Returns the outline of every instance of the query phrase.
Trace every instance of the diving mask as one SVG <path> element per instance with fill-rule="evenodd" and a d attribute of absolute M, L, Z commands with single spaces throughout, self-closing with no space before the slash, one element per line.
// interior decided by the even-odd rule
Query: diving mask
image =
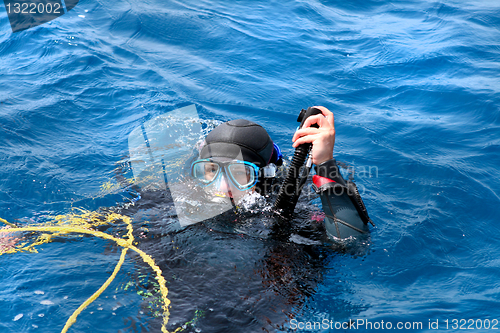
<path fill-rule="evenodd" d="M 211 159 L 201 159 L 192 163 L 191 168 L 191 176 L 202 184 L 206 186 L 219 183 L 222 179 L 223 173 L 237 190 L 244 191 L 251 189 L 257 184 L 259 171 L 259 167 L 253 163 L 247 161 L 235 160 L 224 162 Z"/>

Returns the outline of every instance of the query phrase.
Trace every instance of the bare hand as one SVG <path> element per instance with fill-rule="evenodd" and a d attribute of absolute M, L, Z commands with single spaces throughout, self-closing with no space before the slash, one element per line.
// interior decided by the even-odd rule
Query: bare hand
<path fill-rule="evenodd" d="M 304 143 L 312 143 L 312 160 L 314 164 L 318 165 L 333 158 L 333 151 L 335 140 L 334 118 L 333 113 L 323 106 L 314 106 L 320 110 L 321 110 L 322 114 L 317 114 L 306 119 L 302 128 L 296 131 L 292 139 L 294 148 L 295 148 Z M 314 124 L 318 124 L 319 128 L 310 127 Z"/>

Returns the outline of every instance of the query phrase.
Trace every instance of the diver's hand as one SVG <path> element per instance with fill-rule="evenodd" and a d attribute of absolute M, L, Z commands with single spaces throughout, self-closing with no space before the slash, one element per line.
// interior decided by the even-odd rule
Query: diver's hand
<path fill-rule="evenodd" d="M 312 162 L 317 165 L 333 158 L 333 150 L 335 141 L 334 114 L 323 106 L 314 106 L 320 110 L 321 110 L 322 114 L 318 114 L 307 118 L 302 128 L 296 131 L 292 139 L 294 148 L 295 148 L 304 143 L 312 143 Z M 309 127 L 314 124 L 318 124 L 319 128 Z"/>

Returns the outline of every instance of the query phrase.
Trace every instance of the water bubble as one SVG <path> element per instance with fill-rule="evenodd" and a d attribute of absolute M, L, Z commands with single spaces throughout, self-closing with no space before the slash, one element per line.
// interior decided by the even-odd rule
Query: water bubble
<path fill-rule="evenodd" d="M 55 303 L 49 300 L 44 300 L 40 302 L 40 304 L 45 305 L 52 305 Z"/>

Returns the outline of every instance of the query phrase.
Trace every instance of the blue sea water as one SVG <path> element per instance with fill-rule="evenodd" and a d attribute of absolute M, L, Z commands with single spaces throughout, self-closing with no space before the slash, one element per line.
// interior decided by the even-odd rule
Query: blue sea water
<path fill-rule="evenodd" d="M 256 290 L 255 307 L 243 308 L 253 314 L 238 323 L 238 300 L 226 299 L 217 278 L 236 290 L 252 270 L 252 253 L 265 254 L 258 241 L 240 249 L 231 249 L 228 240 L 216 240 L 223 250 L 210 249 L 207 233 L 189 229 L 174 237 L 182 249 L 174 259 L 184 263 L 175 271 L 186 276 L 166 275 L 172 297 L 172 320 L 182 324 L 192 319 L 197 296 L 207 299 L 200 310 L 227 309 L 207 319 L 208 323 L 230 321 L 233 333 L 268 330 L 308 332 L 350 331 L 306 323 L 372 322 L 355 328 L 359 331 L 391 331 L 401 322 L 405 331 L 431 332 L 430 322 L 439 321 L 439 331 L 487 331 L 500 328 L 500 282 L 499 192 L 500 138 L 500 3 L 496 1 L 286 1 L 82 1 L 71 11 L 56 20 L 22 32 L 12 34 L 5 7 L 0 6 L 0 218 L 23 225 L 40 223 L 76 208 L 92 210 L 122 205 L 134 195 L 125 190 L 103 193 L 102 184 L 116 179 L 115 171 L 128 157 L 128 133 L 151 118 L 194 103 L 202 119 L 224 121 L 243 117 L 262 124 L 288 157 L 293 154 L 291 142 L 299 109 L 322 104 L 334 112 L 336 131 L 335 158 L 357 170 L 356 181 L 376 227 L 372 228 L 368 246 L 355 243 L 349 252 L 323 248 L 325 255 L 320 264 L 311 259 L 310 271 L 320 270 L 320 278 L 301 266 L 305 286 L 309 277 L 315 281 L 299 301 L 287 306 L 287 322 L 265 306 L 275 301 L 258 276 L 248 284 Z M 0 332 L 59 332 L 75 309 L 100 287 L 112 272 L 120 252 L 108 242 L 97 238 L 62 239 L 39 247 L 39 252 L 0 255 Z M 147 270 L 133 260 L 128 260 L 109 289 L 80 316 L 70 332 L 142 332 L 158 330 L 139 288 L 127 288 L 131 281 L 140 281 Z M 232 267 L 231 254 L 249 264 L 249 270 L 234 266 L 234 277 L 221 275 L 215 270 L 201 271 L 213 266 Z M 173 266 L 160 250 L 151 250 L 157 261 Z M 187 330 L 209 332 L 214 325 L 192 325 Z M 308 256 L 301 254 L 297 260 L 304 266 Z M 249 291 L 242 287 L 240 299 Z M 188 277 L 191 271 L 198 279 Z"/>

